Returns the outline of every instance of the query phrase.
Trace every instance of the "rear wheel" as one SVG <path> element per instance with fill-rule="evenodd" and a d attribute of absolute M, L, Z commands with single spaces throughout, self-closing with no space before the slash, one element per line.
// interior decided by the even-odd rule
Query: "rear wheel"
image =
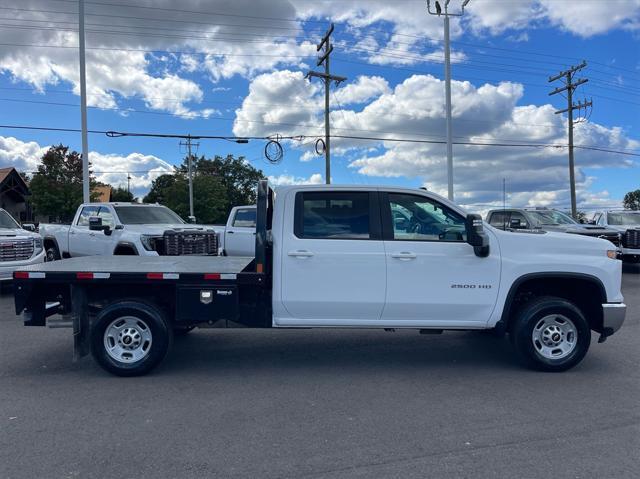
<path fill-rule="evenodd" d="M 541 297 L 526 303 L 518 312 L 510 332 L 510 339 L 519 357 L 526 365 L 535 369 L 546 371 L 565 371 L 577 365 L 585 356 L 590 346 L 591 332 L 588 322 L 580 310 L 571 302 L 561 298 L 553 297 Z"/>
<path fill-rule="evenodd" d="M 121 301 L 108 306 L 99 313 L 93 326 L 91 336 L 91 351 L 94 358 L 105 370 L 120 376 L 136 376 L 146 374 L 161 362 L 166 355 L 172 340 L 172 331 L 163 313 L 153 305 L 136 301 Z"/>

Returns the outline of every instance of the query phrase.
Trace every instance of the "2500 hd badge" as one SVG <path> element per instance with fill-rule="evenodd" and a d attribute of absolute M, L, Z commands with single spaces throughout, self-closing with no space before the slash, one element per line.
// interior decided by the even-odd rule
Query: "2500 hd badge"
<path fill-rule="evenodd" d="M 451 288 L 456 289 L 491 289 L 493 285 L 489 284 L 453 284 L 452 283 Z"/>

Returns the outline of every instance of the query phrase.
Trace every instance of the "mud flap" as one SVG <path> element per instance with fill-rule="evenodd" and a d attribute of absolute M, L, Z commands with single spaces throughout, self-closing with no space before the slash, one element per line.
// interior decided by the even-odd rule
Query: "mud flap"
<path fill-rule="evenodd" d="M 75 362 L 90 353 L 90 322 L 88 312 L 86 291 L 83 286 L 71 285 L 71 303 L 73 307 L 71 314 L 73 326 L 74 347 L 73 360 Z"/>

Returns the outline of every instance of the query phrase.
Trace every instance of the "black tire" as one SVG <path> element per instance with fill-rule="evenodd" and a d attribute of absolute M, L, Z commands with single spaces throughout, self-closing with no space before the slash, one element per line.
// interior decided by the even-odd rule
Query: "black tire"
<path fill-rule="evenodd" d="M 196 327 L 192 326 L 191 327 L 179 328 L 175 328 L 173 331 L 174 337 L 185 337 Z"/>
<path fill-rule="evenodd" d="M 584 357 L 589 349 L 591 338 L 590 325 L 578 307 L 566 299 L 549 296 L 534 299 L 527 303 L 517 312 L 510 330 L 510 340 L 520 360 L 527 366 L 537 370 L 553 372 L 559 372 L 567 370 L 578 364 Z M 573 340 L 574 348 L 560 354 L 561 348 L 553 346 L 546 348 L 546 356 L 544 352 L 546 344 L 539 339 L 534 339 L 534 328 L 539 337 L 543 336 L 546 329 L 542 327 L 549 318 L 553 318 L 555 314 L 557 321 L 564 322 L 565 327 L 572 323 L 575 334 Z M 574 333 L 568 333 L 566 339 L 563 332 L 559 332 L 561 340 L 565 345 L 570 344 L 569 335 L 573 337 Z M 554 337 L 552 329 L 549 338 L 550 342 Z M 555 352 L 559 357 L 548 357 Z"/>
<path fill-rule="evenodd" d="M 61 259 L 60 253 L 55 245 L 49 245 L 46 249 L 45 261 L 47 262 L 56 261 Z"/>
<path fill-rule="evenodd" d="M 99 312 L 92 327 L 91 336 L 91 353 L 98 364 L 107 371 L 118 376 L 138 376 L 146 374 L 159 364 L 167 354 L 173 339 L 173 332 L 164 314 L 156 307 L 150 304 L 133 300 L 124 300 L 109 305 Z M 135 327 L 139 328 L 142 335 L 150 335 L 148 350 L 144 350 L 140 353 L 145 355 L 138 360 L 118 360 L 111 355 L 107 348 L 107 341 L 114 341 L 105 337 L 105 331 L 118 320 L 122 321 L 124 317 L 136 323 Z M 136 350 L 144 348 L 144 344 Z M 120 357 L 124 358 L 124 353 Z"/>

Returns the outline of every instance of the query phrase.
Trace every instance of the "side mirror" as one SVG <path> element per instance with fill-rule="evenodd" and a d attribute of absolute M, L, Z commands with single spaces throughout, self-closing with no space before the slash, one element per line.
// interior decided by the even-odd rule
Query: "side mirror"
<path fill-rule="evenodd" d="M 27 231 L 34 232 L 36 231 L 36 228 L 34 224 L 32 224 L 26 223 L 22 225 L 22 228 Z"/>
<path fill-rule="evenodd" d="M 465 226 L 467 241 L 469 245 L 473 246 L 475 255 L 479 257 L 485 257 L 489 255 L 489 239 L 486 233 L 484 232 L 483 223 L 481 216 L 477 214 L 468 214 L 465 221 Z"/>
<path fill-rule="evenodd" d="M 106 236 L 111 235 L 112 231 L 110 225 L 102 225 L 102 218 L 97 216 L 89 217 L 89 229 L 92 231 L 103 231 Z"/>
<path fill-rule="evenodd" d="M 521 218 L 515 218 L 513 219 L 512 219 L 510 224 L 509 225 L 510 228 L 516 230 L 520 230 L 525 228 L 525 225 L 522 224 L 522 220 L 519 219 Z"/>
<path fill-rule="evenodd" d="M 89 229 L 92 231 L 103 231 L 102 218 L 97 216 L 92 216 L 90 217 L 89 218 Z"/>

